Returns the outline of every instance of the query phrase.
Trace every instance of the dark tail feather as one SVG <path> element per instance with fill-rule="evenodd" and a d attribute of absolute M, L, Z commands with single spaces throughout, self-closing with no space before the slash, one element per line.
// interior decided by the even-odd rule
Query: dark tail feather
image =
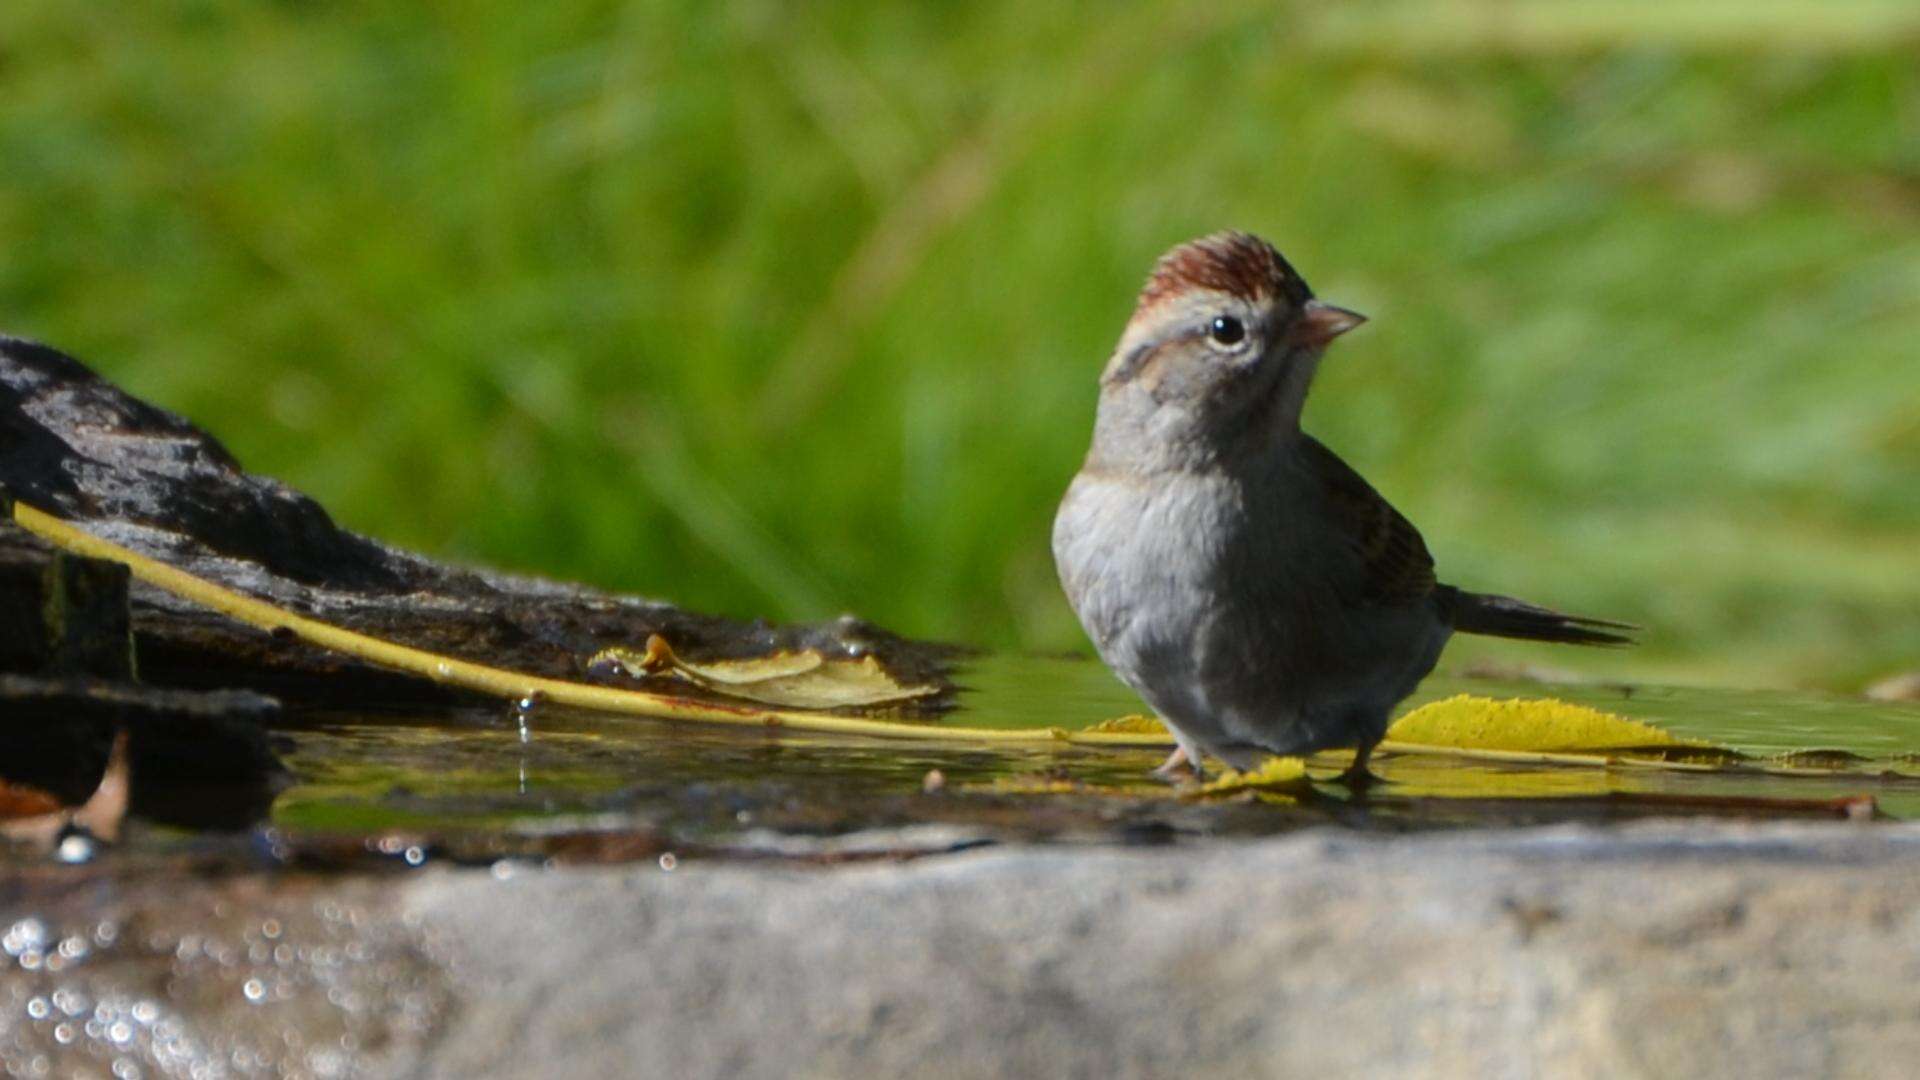
<path fill-rule="evenodd" d="M 1631 637 L 1615 631 L 1631 631 L 1639 629 L 1631 624 L 1568 615 L 1508 597 L 1468 592 L 1443 585 L 1442 604 L 1456 630 L 1467 633 L 1517 639 L 1588 645 L 1625 645 L 1634 643 Z"/>

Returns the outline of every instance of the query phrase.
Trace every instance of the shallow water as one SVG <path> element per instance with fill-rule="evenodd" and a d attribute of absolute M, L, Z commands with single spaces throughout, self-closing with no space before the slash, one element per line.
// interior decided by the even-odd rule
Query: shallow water
<path fill-rule="evenodd" d="M 293 779 L 258 823 L 221 832 L 143 824 L 94 868 L 15 863 L 0 966 L 15 972 L 1 997 L 0 1066 L 10 1073 L 160 1074 L 356 1074 L 367 1055 L 427 1044 L 467 983 L 391 912 L 394 877 L 383 874 L 250 873 L 263 867 L 363 871 L 458 863 L 487 865 L 504 879 L 534 864 L 653 861 L 664 874 L 696 859 L 774 859 L 812 863 L 901 858 L 994 841 L 1149 843 L 1268 834 L 1314 825 L 1401 831 L 1695 815 L 1840 818 L 1834 799 L 1867 794 L 1886 817 L 1920 817 L 1920 781 L 1884 776 L 1920 743 L 1920 709 L 1814 696 L 1434 678 L 1408 706 L 1462 692 L 1503 697 L 1555 696 L 1649 721 L 1765 759 L 1785 751 L 1826 748 L 1845 769 L 1815 776 L 1512 764 L 1403 753 L 1378 760 L 1386 784 L 1361 798 L 1326 782 L 1340 762 L 1314 763 L 1311 785 L 1200 800 L 1144 778 L 1162 753 L 1042 744 L 1022 748 L 850 738 L 629 719 L 542 707 L 523 714 L 509 703 L 422 712 L 295 712 L 278 732 Z M 960 708 L 929 726 L 1080 727 L 1137 709 L 1137 704 L 1097 663 L 1000 656 L 963 670 Z M 944 777 L 937 791 L 924 791 L 929 770 Z"/>
<path fill-rule="evenodd" d="M 432 838 L 437 850 L 475 858 L 527 850 L 528 838 L 591 834 L 648 838 L 615 847 L 622 851 L 702 850 L 735 855 L 784 849 L 783 840 L 930 824 L 989 839 L 1159 840 L 1182 835 L 1253 835 L 1324 823 L 1391 829 L 1622 819 L 1667 814 L 1839 817 L 1830 800 L 1867 794 L 1885 817 L 1920 816 L 1920 781 L 1888 773 L 1919 771 L 1901 756 L 1920 749 L 1920 708 L 1810 695 L 1588 684 L 1560 685 L 1442 677 L 1429 680 L 1407 707 L 1463 692 L 1498 697 L 1557 697 L 1643 720 L 1767 760 L 1793 750 L 1845 751 L 1800 763 L 1824 768 L 1789 777 L 1745 768 L 1702 773 L 1468 762 L 1395 755 L 1378 762 L 1387 784 L 1359 800 L 1330 784 L 1223 800 L 1183 799 L 1145 777 L 1161 752 L 1080 747 L 992 747 L 934 740 L 921 743 L 637 720 L 543 707 L 524 717 L 507 704 L 425 714 L 307 714 L 294 717 L 288 761 L 296 780 L 273 804 L 272 826 L 294 837 L 406 834 Z M 1137 701 L 1095 662 L 990 656 L 962 669 L 960 707 L 941 722 L 972 726 L 1077 728 L 1140 709 Z M 922 789 L 935 770 L 943 783 L 931 794 Z"/>

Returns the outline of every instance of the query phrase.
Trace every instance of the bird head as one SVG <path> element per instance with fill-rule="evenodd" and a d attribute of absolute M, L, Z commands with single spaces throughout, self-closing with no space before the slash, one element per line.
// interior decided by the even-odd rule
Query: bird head
<path fill-rule="evenodd" d="M 1159 260 L 1140 295 L 1133 314 L 1103 374 L 1092 458 L 1108 465 L 1145 470 L 1203 467 L 1297 434 L 1306 393 L 1327 343 L 1366 320 L 1355 312 L 1321 302 L 1275 248 L 1256 236 L 1227 230 L 1177 246 Z"/>

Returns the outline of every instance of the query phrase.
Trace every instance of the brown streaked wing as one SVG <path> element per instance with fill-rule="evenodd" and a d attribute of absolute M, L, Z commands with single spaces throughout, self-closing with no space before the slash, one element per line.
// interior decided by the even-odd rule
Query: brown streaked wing
<path fill-rule="evenodd" d="M 1407 606 L 1426 598 L 1436 586 L 1433 560 L 1417 529 L 1338 456 L 1311 437 L 1302 437 L 1309 472 L 1320 480 L 1337 531 L 1360 559 L 1364 580 L 1360 600 L 1391 606 Z"/>

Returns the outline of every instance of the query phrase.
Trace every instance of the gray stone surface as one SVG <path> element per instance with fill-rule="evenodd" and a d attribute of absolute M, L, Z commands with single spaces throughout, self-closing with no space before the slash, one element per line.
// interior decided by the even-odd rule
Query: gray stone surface
<path fill-rule="evenodd" d="M 460 1000 L 417 1064 L 428 1075 L 853 1076 L 1146 1076 L 1220 1069 L 1248 1075 L 1619 1076 L 1905 1075 L 1920 1059 L 1920 832 L 1908 827 L 1690 827 L 1566 830 L 1385 839 L 1322 833 L 1248 844 L 1167 851 L 991 850 L 905 864 L 818 872 L 701 865 L 492 878 L 459 873 L 418 880 L 404 891 L 401 909 L 437 932 Z"/>
<path fill-rule="evenodd" d="M 1696 824 L 1383 837 L 1321 831 L 1262 841 L 1135 850 L 1015 846 L 894 863 L 803 869 L 790 862 L 543 870 L 433 869 L 390 875 L 199 874 L 157 866 L 42 867 L 0 879 L 0 1068 L 12 1074 L 495 1076 L 1142 1076 L 1219 1071 L 1248 1076 L 1900 1076 L 1920 1060 L 1920 828 L 1905 825 L 1739 826 Z"/>

